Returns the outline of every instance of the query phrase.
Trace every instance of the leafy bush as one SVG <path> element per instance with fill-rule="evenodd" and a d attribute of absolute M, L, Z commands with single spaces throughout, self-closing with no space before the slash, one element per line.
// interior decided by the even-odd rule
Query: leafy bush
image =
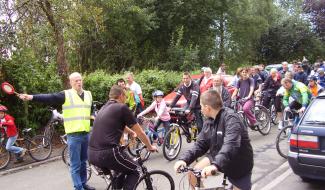
<path fill-rule="evenodd" d="M 177 72 L 170 72 L 159 70 L 144 70 L 139 73 L 135 73 L 135 81 L 140 84 L 146 104 L 147 105 L 151 103 L 152 99 L 151 95 L 154 90 L 158 89 L 162 91 L 167 94 L 173 90 L 179 83 L 181 79 L 181 73 Z M 107 93 L 112 85 L 120 78 L 125 78 L 125 74 L 117 74 L 111 75 L 107 73 L 102 70 L 99 70 L 84 76 L 84 85 L 86 89 L 91 91 L 94 99 L 103 102 L 107 101 Z"/>

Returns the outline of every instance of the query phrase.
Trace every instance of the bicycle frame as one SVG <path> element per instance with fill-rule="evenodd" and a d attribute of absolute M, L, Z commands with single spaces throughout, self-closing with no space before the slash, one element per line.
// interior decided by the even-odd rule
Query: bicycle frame
<path fill-rule="evenodd" d="M 170 111 L 170 112 L 172 115 L 172 123 L 176 123 L 181 128 L 184 133 L 184 134 L 188 140 L 196 140 L 197 130 L 199 130 L 195 127 L 194 129 L 191 125 L 192 122 L 194 122 L 194 120 L 188 120 L 186 114 L 183 112 L 182 111 L 178 113 L 175 111 Z M 173 127 L 172 125 L 171 127 Z M 191 128 L 191 132 L 190 130 Z"/>

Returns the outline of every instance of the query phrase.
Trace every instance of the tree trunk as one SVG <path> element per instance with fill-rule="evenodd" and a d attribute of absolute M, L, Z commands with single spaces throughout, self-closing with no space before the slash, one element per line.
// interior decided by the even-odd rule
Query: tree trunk
<path fill-rule="evenodd" d="M 55 20 L 51 4 L 48 0 L 40 0 L 38 2 L 40 6 L 46 15 L 47 18 L 49 22 L 53 29 L 55 38 L 57 45 L 57 55 L 56 59 L 57 63 L 57 70 L 58 74 L 61 78 L 62 83 L 65 89 L 70 88 L 70 86 L 68 78 L 69 68 L 66 60 L 64 44 L 63 30 L 60 24 L 60 20 Z"/>
<path fill-rule="evenodd" d="M 219 61 L 221 65 L 224 61 L 224 52 L 225 52 L 224 48 L 225 44 L 224 46 L 225 40 L 225 19 L 224 14 L 225 13 L 221 14 L 220 23 L 220 39 L 219 54 Z"/>

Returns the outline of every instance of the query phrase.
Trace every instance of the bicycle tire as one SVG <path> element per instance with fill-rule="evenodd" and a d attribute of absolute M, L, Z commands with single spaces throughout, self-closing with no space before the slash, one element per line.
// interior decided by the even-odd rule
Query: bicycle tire
<path fill-rule="evenodd" d="M 6 150 L 5 146 L 0 146 L 0 170 L 6 168 L 8 165 L 10 161 L 11 157 L 11 156 L 10 152 Z"/>
<path fill-rule="evenodd" d="M 279 121 L 277 119 L 277 113 L 274 105 L 275 104 L 271 105 L 270 112 L 271 117 L 271 121 L 274 125 L 278 125 Z"/>
<path fill-rule="evenodd" d="M 278 134 L 276 138 L 276 147 L 277 151 L 281 157 L 287 159 L 288 155 L 289 147 L 289 142 L 290 134 L 287 133 L 289 132 L 291 133 L 291 128 L 292 130 L 293 126 L 286 126 L 281 129 L 281 130 Z M 288 131 L 289 129 L 290 131 Z"/>
<path fill-rule="evenodd" d="M 142 189 L 151 190 L 166 189 L 171 190 L 175 190 L 175 184 L 173 179 L 167 172 L 160 170 L 153 170 L 142 176 L 141 177 L 137 183 L 135 187 L 136 187 L 135 190 L 144 190 Z M 153 175 L 157 175 L 157 177 L 160 181 L 161 180 L 164 178 L 168 180 L 166 181 L 165 179 L 164 181 L 157 184 L 152 184 L 153 182 Z M 171 186 L 167 187 L 165 186 L 169 184 Z"/>
<path fill-rule="evenodd" d="M 69 151 L 67 144 L 63 149 L 61 155 L 62 161 L 68 166 L 70 166 L 70 162 Z"/>
<path fill-rule="evenodd" d="M 55 124 L 53 123 L 49 123 L 49 124 L 45 126 L 44 133 L 43 135 L 45 136 L 52 142 L 55 130 L 53 125 Z"/>
<path fill-rule="evenodd" d="M 27 145 L 27 149 L 30 156 L 36 161 L 41 161 L 45 160 L 49 158 L 52 152 L 52 145 L 49 139 L 46 137 L 42 135 L 36 135 L 31 139 Z"/>
<path fill-rule="evenodd" d="M 128 152 L 131 156 L 135 157 L 137 156 L 135 150 L 138 149 L 143 148 L 141 147 L 146 146 L 141 142 L 142 141 L 137 138 L 136 141 L 133 146 L 128 146 L 127 148 Z M 148 160 L 151 154 L 151 152 L 146 149 L 142 151 L 141 152 L 141 159 L 144 161 Z"/>
<path fill-rule="evenodd" d="M 271 120 L 270 116 L 269 111 L 268 109 L 261 105 L 256 105 L 254 108 L 254 114 L 256 118 L 256 119 L 259 123 L 258 127 L 258 131 L 263 135 L 268 135 L 271 129 Z"/>
<path fill-rule="evenodd" d="M 171 128 L 170 129 L 165 136 L 162 149 L 163 149 L 163 156 L 169 161 L 175 160 L 179 154 L 181 149 L 182 143 L 182 139 L 179 126 L 177 125 L 179 124 L 171 124 Z M 173 151 L 174 149 L 174 152 L 170 152 Z M 177 140 L 178 138 L 178 142 Z M 171 154 L 172 153 L 174 154 Z"/>

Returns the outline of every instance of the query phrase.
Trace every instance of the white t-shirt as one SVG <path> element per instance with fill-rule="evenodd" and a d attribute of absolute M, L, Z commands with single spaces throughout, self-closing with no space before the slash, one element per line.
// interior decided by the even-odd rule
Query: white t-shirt
<path fill-rule="evenodd" d="M 130 90 L 134 91 L 132 92 L 134 93 L 138 95 L 138 94 L 142 94 L 142 90 L 139 84 L 134 81 L 133 82 L 130 86 L 128 83 L 127 87 L 131 89 Z"/>

